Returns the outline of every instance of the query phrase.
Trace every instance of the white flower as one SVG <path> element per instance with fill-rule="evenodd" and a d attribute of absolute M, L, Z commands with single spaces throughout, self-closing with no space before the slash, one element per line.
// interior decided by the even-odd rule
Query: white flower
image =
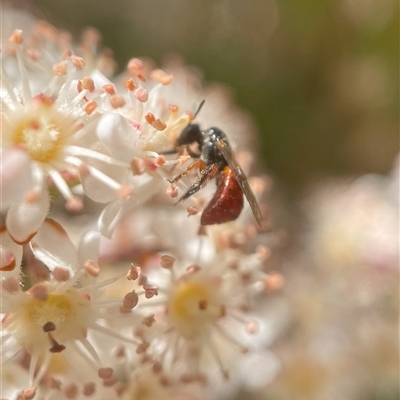
<path fill-rule="evenodd" d="M 1 148 L 2 210 L 8 209 L 6 223 L 9 234 L 18 243 L 26 243 L 40 227 L 48 212 L 50 201 L 48 190 L 48 179 L 54 184 L 67 201 L 67 206 L 70 210 L 79 211 L 82 207 L 82 200 L 74 194 L 69 185 L 71 178 L 79 174 L 84 188 L 84 193 L 98 201 L 106 202 L 121 196 L 126 198 L 132 193 L 131 187 L 122 185 L 129 164 L 110 158 L 107 148 L 93 135 L 97 119 L 94 105 L 84 97 L 93 89 L 93 78 L 83 77 L 81 81 L 76 81 L 76 73 L 84 67 L 84 60 L 78 56 L 67 54 L 61 62 L 54 64 L 51 74 L 46 70 L 37 73 L 28 68 L 29 63 L 39 66 L 44 63 L 43 57 L 34 58 L 23 43 L 22 31 L 16 29 L 10 39 L 15 51 L 16 59 L 3 53 L 2 87 L 0 93 L 2 107 L 1 112 Z M 14 76 L 15 70 L 20 72 L 18 77 Z"/>
<path fill-rule="evenodd" d="M 98 280 L 99 268 L 94 259 L 88 259 L 78 266 L 80 257 L 96 253 L 99 235 L 91 232 L 85 234 L 81 244 L 84 248 L 77 252 L 61 227 L 53 222 L 48 222 L 53 228 L 42 229 L 36 236 L 36 241 L 31 243 L 32 251 L 51 271 L 52 279 L 40 282 L 23 292 L 16 276 L 7 277 L 2 281 L 1 298 L 1 312 L 5 314 L 2 326 L 2 344 L 3 362 L 13 357 L 21 350 L 28 352 L 31 357 L 29 370 L 30 386 L 38 383 L 54 361 L 54 354 L 61 354 L 72 370 L 79 371 L 79 362 L 83 362 L 87 366 L 85 377 L 96 376 L 97 369 L 104 365 L 94 345 L 98 340 L 93 341 L 93 331 L 109 338 L 108 346 L 116 346 L 116 341 L 112 343 L 112 338 L 128 343 L 137 344 L 132 338 L 122 336 L 117 332 L 105 327 L 100 321 L 107 318 L 106 309 L 118 303 L 122 305 L 123 298 L 112 300 L 103 300 L 101 288 L 111 284 L 119 279 L 121 275 L 104 280 Z M 35 372 L 39 365 L 39 370 Z"/>
<path fill-rule="evenodd" d="M 189 266 L 182 274 L 173 267 L 174 257 L 163 255 L 160 264 L 169 271 L 169 279 L 160 271 L 149 274 L 149 282 L 157 282 L 156 290 L 159 295 L 152 306 L 152 300 L 142 305 L 140 312 L 148 315 L 143 321 L 144 326 L 136 328 L 136 336 L 143 341 L 139 348 L 153 363 L 153 367 L 170 380 L 186 382 L 203 382 L 212 377 L 216 368 L 219 372 L 219 376 L 227 379 L 232 362 L 240 353 L 248 351 L 256 341 L 250 337 L 262 326 L 247 314 L 253 307 L 253 298 L 270 286 L 270 281 L 276 280 L 276 276 L 263 273 L 260 269 L 261 261 L 232 258 L 217 258 L 203 268 L 196 265 Z M 243 335 L 240 330 L 248 333 Z"/>

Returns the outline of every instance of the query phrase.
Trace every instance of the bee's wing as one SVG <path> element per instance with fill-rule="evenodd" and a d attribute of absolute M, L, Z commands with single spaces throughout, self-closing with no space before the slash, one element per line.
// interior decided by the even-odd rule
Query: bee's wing
<path fill-rule="evenodd" d="M 218 148 L 221 152 L 225 158 L 230 168 L 231 168 L 235 175 L 243 192 L 246 197 L 255 218 L 258 224 L 262 227 L 262 215 L 258 203 L 250 186 L 246 175 L 241 168 L 236 159 L 232 151 L 223 141 L 217 140 L 215 143 Z"/>

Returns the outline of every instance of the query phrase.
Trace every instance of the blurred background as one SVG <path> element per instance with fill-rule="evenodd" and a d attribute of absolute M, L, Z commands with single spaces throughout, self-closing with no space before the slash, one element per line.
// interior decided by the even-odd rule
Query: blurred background
<path fill-rule="evenodd" d="M 132 56 L 149 56 L 161 64 L 165 56 L 175 52 L 182 55 L 188 64 L 199 67 L 207 82 L 220 82 L 231 88 L 237 103 L 251 114 L 259 130 L 259 157 L 274 179 L 278 201 L 275 207 L 278 223 L 284 228 L 296 227 L 277 267 L 283 270 L 287 280 L 285 296 L 292 310 L 292 317 L 285 332 L 272 348 L 282 362 L 282 371 L 267 389 L 243 389 L 240 399 L 289 400 L 399 400 L 398 379 L 398 168 L 392 170 L 399 147 L 399 9 L 397 0 L 138 0 L 13 0 L 13 6 L 28 10 L 59 27 L 70 31 L 78 38 L 84 27 L 94 26 L 102 32 L 104 45 L 112 49 L 121 71 Z"/>

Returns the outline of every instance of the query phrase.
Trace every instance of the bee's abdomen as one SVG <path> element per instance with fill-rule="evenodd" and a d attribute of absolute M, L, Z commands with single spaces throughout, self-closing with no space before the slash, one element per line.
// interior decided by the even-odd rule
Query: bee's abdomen
<path fill-rule="evenodd" d="M 235 220 L 240 214 L 244 203 L 242 190 L 236 177 L 233 171 L 228 166 L 223 169 L 220 176 L 219 175 L 217 189 L 214 195 L 203 211 L 201 218 L 201 225 L 208 225 L 219 224 Z"/>

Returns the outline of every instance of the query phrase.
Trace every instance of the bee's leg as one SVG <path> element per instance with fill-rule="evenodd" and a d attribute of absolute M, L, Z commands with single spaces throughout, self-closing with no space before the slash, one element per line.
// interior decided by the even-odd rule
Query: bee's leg
<path fill-rule="evenodd" d="M 199 191 L 201 189 L 206 186 L 208 182 L 214 178 L 218 173 L 218 166 L 215 162 L 202 170 L 197 176 L 195 181 L 178 201 L 176 204 L 188 198 Z"/>
<path fill-rule="evenodd" d="M 198 158 L 202 155 L 200 154 L 195 152 L 191 149 L 189 145 L 187 145 L 186 148 L 186 150 L 188 154 L 189 155 L 193 158 Z"/>
<path fill-rule="evenodd" d="M 175 177 L 175 178 L 171 180 L 167 179 L 170 184 L 175 183 L 184 177 L 193 169 L 197 167 L 201 167 L 202 164 L 204 164 L 203 161 L 199 160 L 197 160 L 190 164 L 187 169 L 180 174 Z"/>

